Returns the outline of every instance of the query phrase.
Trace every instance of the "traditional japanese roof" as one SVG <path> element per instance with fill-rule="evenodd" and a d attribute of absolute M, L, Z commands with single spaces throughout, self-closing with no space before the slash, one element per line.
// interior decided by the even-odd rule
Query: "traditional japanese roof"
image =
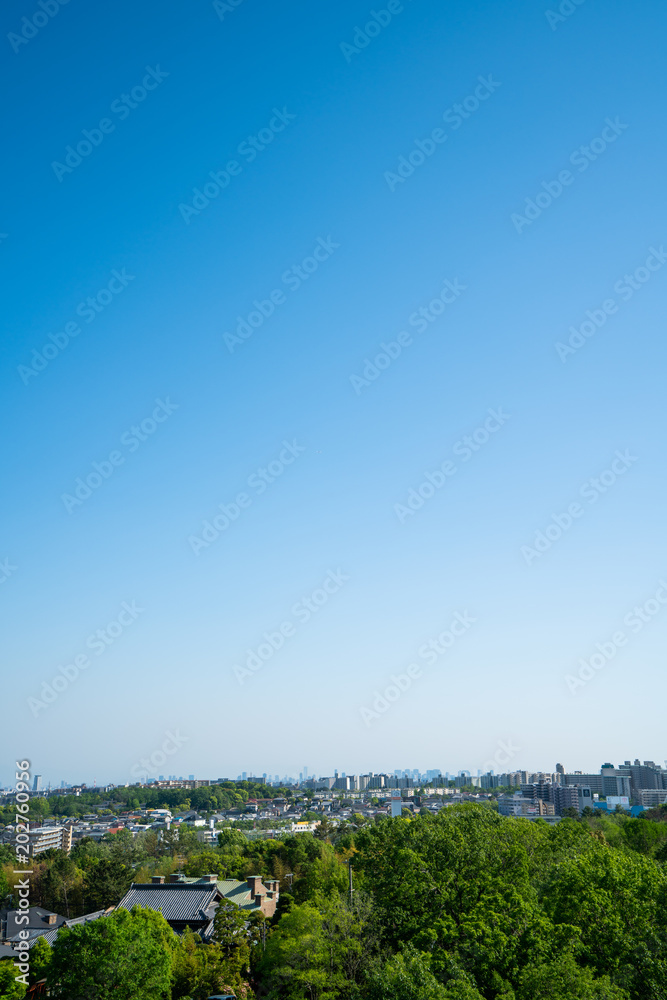
<path fill-rule="evenodd" d="M 215 912 L 220 896 L 216 883 L 201 884 L 195 883 L 178 882 L 162 884 L 149 884 L 134 883 L 118 905 L 119 909 L 131 910 L 135 906 L 143 906 L 161 912 L 174 931 L 181 931 L 188 927 L 197 932 L 205 939 L 212 933 Z"/>

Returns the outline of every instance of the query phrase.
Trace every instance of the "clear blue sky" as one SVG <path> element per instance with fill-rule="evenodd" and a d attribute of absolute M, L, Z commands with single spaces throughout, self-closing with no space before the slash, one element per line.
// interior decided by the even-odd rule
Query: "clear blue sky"
<path fill-rule="evenodd" d="M 141 758 L 166 756 L 153 774 L 328 773 L 416 767 L 478 770 L 509 740 L 512 768 L 597 767 L 603 760 L 663 757 L 667 605 L 649 603 L 667 574 L 665 440 L 665 75 L 666 9 L 655 0 L 628 9 L 620 0 L 588 0 L 557 20 L 545 4 L 414 0 L 373 6 L 357 0 L 317 3 L 160 3 L 89 5 L 73 0 L 49 16 L 33 0 L 10 0 L 2 10 L 5 111 L 0 255 L 5 280 L 2 316 L 3 512 L 0 539 L 3 691 L 3 784 L 12 781 L 14 757 L 28 757 L 46 780 L 128 781 Z M 285 622 L 282 645 L 254 672 L 245 662 Z M 578 670 L 619 629 L 624 639 L 600 669 Z M 457 619 L 460 633 L 440 656 L 424 648 Z M 569 528 L 550 527 L 538 555 L 535 536 L 578 502 Z M 624 618 L 649 601 L 646 621 Z M 474 452 L 463 440 L 479 428 Z"/>

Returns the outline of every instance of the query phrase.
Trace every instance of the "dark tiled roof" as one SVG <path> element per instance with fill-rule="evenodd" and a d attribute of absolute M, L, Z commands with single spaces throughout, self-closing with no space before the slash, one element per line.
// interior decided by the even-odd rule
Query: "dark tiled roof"
<path fill-rule="evenodd" d="M 45 937 L 50 945 L 55 940 L 58 930 L 64 926 L 70 927 L 89 922 L 103 916 L 106 911 L 102 910 L 87 914 L 77 918 L 68 918 L 58 915 L 56 921 L 52 924 L 47 923 L 45 917 L 52 912 L 39 907 L 31 907 L 29 911 L 30 920 L 28 924 L 24 923 L 20 925 L 16 924 L 16 919 L 20 911 L 8 911 L 7 939 L 13 942 L 20 941 L 19 930 L 28 931 L 28 937 L 23 939 L 27 941 L 30 948 L 39 937 Z"/>
<path fill-rule="evenodd" d="M 60 930 L 64 927 L 69 928 L 88 923 L 105 915 L 107 911 L 101 910 L 76 918 L 68 919 L 65 923 L 59 927 L 55 927 L 45 932 L 39 932 L 31 936 L 28 942 L 31 948 L 39 937 L 43 937 L 51 947 L 54 943 Z"/>
<path fill-rule="evenodd" d="M 57 928 L 66 922 L 66 917 L 59 915 L 38 906 L 33 906 L 28 909 L 29 921 L 18 923 L 17 919 L 22 911 L 16 909 L 7 911 L 6 936 L 8 940 L 18 940 L 18 932 L 22 929 L 31 931 L 30 937 L 39 936 L 39 934 L 32 935 L 34 931 L 43 932 Z M 56 920 L 53 924 L 49 924 L 46 918 L 49 916 L 56 916 Z"/>
<path fill-rule="evenodd" d="M 214 907 L 218 894 L 218 889 L 216 883 L 202 884 L 171 883 L 162 885 L 156 884 L 134 884 L 117 907 L 130 910 L 135 906 L 143 906 L 161 912 L 168 922 L 196 924 L 209 923 L 214 914 Z"/>

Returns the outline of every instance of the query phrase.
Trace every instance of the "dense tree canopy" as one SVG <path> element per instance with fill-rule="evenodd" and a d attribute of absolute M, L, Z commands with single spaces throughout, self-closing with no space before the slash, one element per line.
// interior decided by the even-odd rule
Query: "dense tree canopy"
<path fill-rule="evenodd" d="M 137 907 L 131 912 L 120 910 L 106 918 L 60 931 L 53 946 L 48 972 L 48 984 L 51 996 L 65 1000 L 137 1000 L 167 1000 L 171 995 L 171 977 L 174 936 L 169 926 L 162 916 L 154 911 Z"/>
<path fill-rule="evenodd" d="M 152 834 L 120 835 L 101 843 L 82 840 L 67 857 L 57 850 L 34 860 L 31 899 L 59 912 L 76 913 L 115 905 L 131 881 L 147 881 L 152 874 L 183 870 L 192 877 L 216 872 L 220 877 L 244 879 L 250 875 L 280 879 L 281 898 L 272 920 L 224 901 L 218 908 L 213 941 L 204 943 L 191 931 L 177 938 L 157 913 L 120 911 L 84 926 L 60 932 L 50 955 L 46 945 L 34 948 L 34 975 L 45 971 L 56 995 L 73 1000 L 134 997 L 202 1000 L 219 992 L 288 1000 L 667 1000 L 667 809 L 642 818 L 595 813 L 554 823 L 502 817 L 490 806 L 465 805 L 445 808 L 436 816 L 424 813 L 368 823 L 354 817 L 345 831 L 330 824 L 312 834 L 286 835 L 279 839 L 247 839 L 239 829 L 222 830 L 215 848 L 185 834 L 159 840 Z M 349 891 L 349 864 L 353 875 L 353 895 Z M 11 884 L 11 863 L 4 869 Z"/>

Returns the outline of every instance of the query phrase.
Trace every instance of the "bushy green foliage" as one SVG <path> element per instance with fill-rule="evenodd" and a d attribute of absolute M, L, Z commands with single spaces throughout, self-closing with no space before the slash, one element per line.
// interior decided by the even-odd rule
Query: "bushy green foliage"
<path fill-rule="evenodd" d="M 409 946 L 384 963 L 377 966 L 369 971 L 363 984 L 362 994 L 365 1000 L 484 1000 L 469 980 L 463 977 L 451 981 L 448 987 L 443 986 L 430 971 L 428 961 L 413 948 Z"/>
<path fill-rule="evenodd" d="M 566 953 L 549 964 L 538 966 L 529 966 L 520 976 L 517 1000 L 628 1000 L 629 994 L 620 987 L 614 986 L 607 975 L 596 979 L 592 969 L 578 964 L 570 953 Z"/>
<path fill-rule="evenodd" d="M 12 960 L 0 960 L 0 997 L 3 1000 L 20 1000 L 25 996 L 26 990 L 25 985 L 17 980 L 17 973 Z"/>
<path fill-rule="evenodd" d="M 203 945 L 197 935 L 187 930 L 174 946 L 172 962 L 172 999 L 189 998 L 193 1000 L 203 1000 L 211 995 L 233 993 L 238 997 L 248 995 L 247 984 L 236 968 L 232 967 L 225 956 L 223 948 L 218 943 Z"/>
<path fill-rule="evenodd" d="M 171 994 L 170 983 L 174 935 L 162 915 L 146 908 L 137 907 L 131 913 L 121 909 L 108 917 L 60 931 L 53 946 L 47 981 L 51 996 L 65 1000 L 134 1000 L 168 1000 Z"/>
<path fill-rule="evenodd" d="M 29 958 L 29 977 L 31 985 L 43 979 L 47 978 L 50 966 L 51 958 L 51 948 L 44 938 L 40 936 L 30 949 Z"/>
<path fill-rule="evenodd" d="M 331 1000 L 343 996 L 357 980 L 363 965 L 365 917 L 359 908 L 346 906 L 338 895 L 329 897 L 319 897 L 312 903 L 305 903 L 294 907 L 282 916 L 276 929 L 269 939 L 258 970 L 261 979 L 270 991 L 270 996 L 307 997 L 311 1000 Z"/>

